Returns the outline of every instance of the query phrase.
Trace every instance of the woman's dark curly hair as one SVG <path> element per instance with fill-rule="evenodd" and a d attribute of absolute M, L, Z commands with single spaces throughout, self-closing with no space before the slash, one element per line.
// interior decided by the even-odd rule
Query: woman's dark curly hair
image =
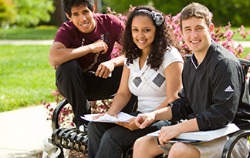
<path fill-rule="evenodd" d="M 170 50 L 173 42 L 169 33 L 168 32 L 165 21 L 165 17 L 164 14 L 151 7 L 147 6 L 140 6 L 135 8 L 132 12 L 130 12 L 127 18 L 126 25 L 124 33 L 122 40 L 123 52 L 124 52 L 127 59 L 127 63 L 128 65 L 133 63 L 133 60 L 141 56 L 142 54 L 142 50 L 138 48 L 136 44 L 133 42 L 131 29 L 132 23 L 133 18 L 140 15 L 147 16 L 151 18 L 156 28 L 156 30 L 155 37 L 153 42 L 151 48 L 148 59 L 147 60 L 147 65 L 148 65 L 153 69 L 157 70 L 160 66 L 162 63 L 165 51 Z M 159 13 L 162 15 L 163 19 L 162 18 L 162 23 L 159 24 L 159 21 L 154 18 L 155 17 L 154 15 Z"/>

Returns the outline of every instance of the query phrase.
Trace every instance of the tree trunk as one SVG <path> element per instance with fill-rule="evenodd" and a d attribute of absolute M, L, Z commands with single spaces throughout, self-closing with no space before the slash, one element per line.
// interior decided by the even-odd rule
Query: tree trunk
<path fill-rule="evenodd" d="M 67 19 L 65 15 L 65 13 L 63 9 L 63 1 L 61 0 L 54 0 L 55 10 L 54 14 L 52 16 L 52 21 L 55 25 L 59 27 L 62 23 L 66 21 Z"/>

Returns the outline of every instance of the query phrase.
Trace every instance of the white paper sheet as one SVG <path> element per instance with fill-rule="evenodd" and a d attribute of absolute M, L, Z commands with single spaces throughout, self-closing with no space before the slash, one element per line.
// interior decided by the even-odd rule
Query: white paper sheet
<path fill-rule="evenodd" d="M 91 122 L 102 122 L 111 123 L 122 122 L 126 122 L 130 119 L 134 117 L 134 116 L 128 114 L 123 112 L 119 112 L 121 113 L 118 113 L 117 118 L 109 115 L 105 113 L 105 114 L 97 119 L 93 119 L 94 116 L 101 115 L 99 114 L 87 114 L 83 116 L 81 116 L 81 118 Z"/>
<path fill-rule="evenodd" d="M 226 127 L 219 129 L 207 131 L 202 131 L 192 132 L 182 133 L 174 139 L 176 140 L 174 141 L 178 141 L 178 139 L 190 140 L 201 141 L 208 141 L 225 136 L 231 133 L 238 131 L 239 129 L 235 124 L 231 123 L 232 124 L 228 124 Z M 159 130 L 148 134 L 150 136 L 158 136 L 160 131 Z"/>

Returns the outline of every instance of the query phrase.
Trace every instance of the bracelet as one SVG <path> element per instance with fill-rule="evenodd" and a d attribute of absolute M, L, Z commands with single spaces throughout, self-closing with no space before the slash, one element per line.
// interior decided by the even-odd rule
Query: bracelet
<path fill-rule="evenodd" d="M 173 103 L 169 103 L 168 106 L 172 107 L 171 108 L 171 110 L 174 104 Z"/>

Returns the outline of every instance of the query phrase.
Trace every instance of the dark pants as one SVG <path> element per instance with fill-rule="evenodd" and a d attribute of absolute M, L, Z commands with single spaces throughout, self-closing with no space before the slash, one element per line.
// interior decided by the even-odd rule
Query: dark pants
<path fill-rule="evenodd" d="M 170 124 L 170 122 L 166 121 L 159 121 L 144 129 L 142 129 L 131 131 L 128 129 L 118 125 L 110 123 L 102 123 L 90 122 L 88 125 L 88 158 L 120 158 L 123 152 L 127 149 L 133 146 L 134 143 L 138 138 L 155 131 L 159 129 L 163 126 L 171 125 Z"/>
<path fill-rule="evenodd" d="M 71 60 L 59 66 L 56 71 L 56 85 L 59 91 L 68 101 L 71 105 L 73 110 L 74 116 L 73 122 L 77 125 L 86 124 L 87 122 L 79 117 L 91 112 L 91 109 L 88 100 L 97 100 L 106 99 L 110 98 L 115 95 L 119 87 L 123 67 L 116 67 L 112 73 L 112 76 L 105 79 L 97 77 L 93 74 L 87 72 L 83 73 L 82 69 L 79 65 L 76 60 Z M 128 112 L 133 107 L 127 107 Z"/>

